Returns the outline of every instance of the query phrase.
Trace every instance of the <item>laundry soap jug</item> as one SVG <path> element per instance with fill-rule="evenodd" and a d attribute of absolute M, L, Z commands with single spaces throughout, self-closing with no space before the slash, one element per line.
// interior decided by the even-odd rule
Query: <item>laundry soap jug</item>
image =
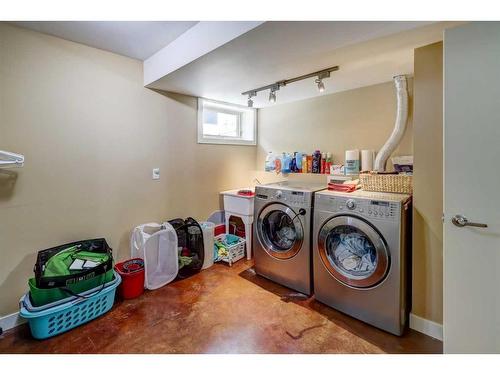
<path fill-rule="evenodd" d="M 347 150 L 345 154 L 345 174 L 348 175 L 355 175 L 359 174 L 360 169 L 359 150 L 355 149 L 357 150 Z"/>
<path fill-rule="evenodd" d="M 265 171 L 269 172 L 275 170 L 275 157 L 272 151 L 269 151 L 267 157 L 266 155 L 265 164 Z"/>
<path fill-rule="evenodd" d="M 284 152 L 283 151 L 282 158 L 281 172 L 286 174 L 291 172 L 290 167 L 291 162 L 291 158 L 290 155 Z"/>

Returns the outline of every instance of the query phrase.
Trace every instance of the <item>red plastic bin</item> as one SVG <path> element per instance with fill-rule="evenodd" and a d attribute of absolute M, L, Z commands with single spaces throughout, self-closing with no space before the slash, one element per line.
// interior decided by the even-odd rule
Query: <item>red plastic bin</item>
<path fill-rule="evenodd" d="M 123 299 L 131 299 L 139 297 L 143 293 L 144 289 L 145 276 L 144 263 L 143 259 L 139 258 L 133 258 L 120 263 L 116 264 L 114 268 L 118 272 L 122 279 L 122 282 L 119 287 L 119 293 Z"/>

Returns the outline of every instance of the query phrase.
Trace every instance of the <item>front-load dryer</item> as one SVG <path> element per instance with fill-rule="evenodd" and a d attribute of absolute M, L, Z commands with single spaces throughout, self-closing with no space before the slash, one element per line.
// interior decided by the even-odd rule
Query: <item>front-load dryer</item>
<path fill-rule="evenodd" d="M 256 186 L 255 191 L 254 216 L 254 257 L 256 273 L 278 283 L 300 292 L 308 295 L 312 293 L 311 258 L 311 241 L 313 198 L 315 192 L 326 188 L 326 184 L 287 181 L 276 183 Z"/>
<path fill-rule="evenodd" d="M 315 297 L 318 301 L 372 325 L 396 335 L 402 335 L 407 323 L 410 308 L 411 256 L 409 252 L 411 199 L 410 195 L 359 191 L 351 193 L 334 192 L 326 190 L 315 194 L 315 204 L 313 238 L 313 266 Z"/>

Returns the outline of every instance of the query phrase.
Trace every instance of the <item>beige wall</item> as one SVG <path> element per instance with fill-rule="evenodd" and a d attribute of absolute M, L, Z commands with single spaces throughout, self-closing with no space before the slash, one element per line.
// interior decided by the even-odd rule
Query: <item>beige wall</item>
<path fill-rule="evenodd" d="M 17 300 L 26 290 L 38 250 L 74 240 L 104 236 L 121 259 L 128 256 L 129 230 L 137 224 L 190 215 L 204 220 L 219 204 L 218 191 L 247 185 L 252 181 L 247 171 L 255 167 L 256 147 L 201 145 L 196 144 L 196 99 L 178 95 L 163 95 L 144 88 L 141 62 L 96 49 L 0 23 L 0 148 L 24 154 L 26 158 L 25 168 L 0 172 L 0 316 L 17 311 Z M 153 167 L 161 167 L 161 181 L 150 180 Z"/>
<path fill-rule="evenodd" d="M 443 206 L 443 170 L 442 165 L 443 157 L 442 153 L 443 109 L 442 83 L 443 77 L 442 42 L 416 49 L 414 57 L 414 70 L 415 74 L 414 91 L 414 217 L 413 230 L 413 261 L 414 265 L 413 306 L 413 312 L 417 315 L 436 322 L 442 323 L 443 305 L 442 271 L 443 263 L 442 257 L 443 235 L 442 218 Z"/>
<path fill-rule="evenodd" d="M 279 152 L 286 151 L 290 152 L 299 151 L 311 153 L 316 149 L 326 152 L 332 152 L 335 162 L 344 163 L 345 150 L 352 149 L 371 149 L 378 150 L 386 141 L 394 128 L 396 101 L 395 89 L 392 81 L 380 84 L 287 104 L 273 106 L 259 110 L 258 146 L 257 169 L 263 171 L 265 158 L 268 151 Z M 393 155 L 412 155 L 412 127 L 411 108 L 412 80 L 409 78 L 410 110 L 410 116 L 407 129 L 402 141 Z M 259 172 L 259 179 L 267 180 L 271 178 L 271 174 Z M 393 168 L 389 159 L 388 168 Z M 334 77 L 330 83 L 334 85 Z"/>

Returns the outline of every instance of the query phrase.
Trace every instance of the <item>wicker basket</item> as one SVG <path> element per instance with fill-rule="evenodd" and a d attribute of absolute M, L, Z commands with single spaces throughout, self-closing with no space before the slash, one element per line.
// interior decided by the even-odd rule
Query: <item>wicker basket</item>
<path fill-rule="evenodd" d="M 384 174 L 368 173 L 364 173 L 360 175 L 360 181 L 363 190 L 377 192 L 399 193 L 412 194 L 413 192 L 412 175 L 394 174 Z"/>

